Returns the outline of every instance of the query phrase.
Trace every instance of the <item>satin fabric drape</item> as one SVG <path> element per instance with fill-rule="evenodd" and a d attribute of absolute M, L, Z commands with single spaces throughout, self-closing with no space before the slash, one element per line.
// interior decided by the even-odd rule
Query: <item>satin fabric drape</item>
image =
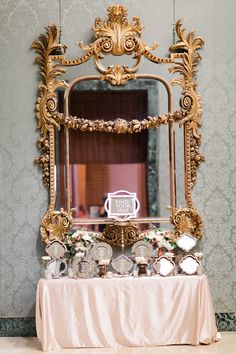
<path fill-rule="evenodd" d="M 41 279 L 38 284 L 36 310 L 36 324 L 38 337 L 41 342 L 44 352 L 51 349 L 84 347 L 107 347 L 152 346 L 175 344 L 187 344 L 196 345 L 202 343 L 208 344 L 214 341 L 216 337 L 216 330 L 214 312 L 211 296 L 206 276 L 197 276 L 153 277 L 147 278 L 83 279 L 73 280 L 69 279 L 47 280 Z"/>

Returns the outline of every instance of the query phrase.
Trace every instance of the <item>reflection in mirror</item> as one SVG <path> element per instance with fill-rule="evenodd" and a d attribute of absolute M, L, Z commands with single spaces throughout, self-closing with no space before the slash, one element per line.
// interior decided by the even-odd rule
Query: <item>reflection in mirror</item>
<path fill-rule="evenodd" d="M 184 126 L 179 124 L 181 122 L 174 122 L 175 130 L 174 128 L 175 150 L 175 167 L 176 189 L 176 204 L 177 208 L 186 206 L 185 195 L 185 162 L 184 164 L 185 159 L 185 155 L 184 134 Z M 175 85 L 175 89 L 173 91 L 173 111 L 179 110 L 181 93 L 182 87 Z"/>
<path fill-rule="evenodd" d="M 186 204 L 185 199 L 185 176 L 184 167 L 185 169 L 184 162 L 184 128 L 182 127 L 180 128 L 178 124 L 175 124 L 175 161 L 176 183 L 176 191 L 177 207 L 185 207 Z"/>
<path fill-rule="evenodd" d="M 159 208 L 159 214 L 165 217 L 169 215 L 169 211 L 167 207 L 170 206 L 170 184 L 169 177 L 170 173 L 169 168 L 169 143 L 168 126 L 161 126 L 157 128 L 158 132 L 158 136 L 157 147 L 158 154 L 156 154 L 156 170 L 155 168 L 157 188 Z M 166 228 L 166 225 L 160 225 L 161 227 Z"/>
<path fill-rule="evenodd" d="M 103 205 L 106 194 L 121 189 L 136 193 L 141 205 L 140 211 L 138 216 L 142 217 L 153 216 L 169 216 L 166 207 L 170 204 L 169 189 L 169 153 L 168 126 L 163 126 L 157 129 L 144 130 L 140 133 L 126 134 L 121 134 L 94 132 L 82 132 L 70 129 L 69 134 L 70 147 L 69 152 L 71 195 L 71 207 L 76 209 L 75 218 L 100 217 L 106 216 Z M 164 88 L 156 80 L 148 79 L 140 79 L 128 83 L 125 87 L 120 88 L 114 87 L 105 82 L 96 80 L 79 82 L 73 89 L 69 98 L 69 109 L 70 115 L 82 118 L 110 120 L 121 118 L 128 120 L 137 119 L 141 120 L 160 113 L 158 107 L 158 95 Z M 62 129 L 56 136 L 57 156 L 56 160 L 57 180 L 57 208 L 66 207 L 65 168 L 65 135 Z M 59 110 L 63 112 L 63 91 L 59 91 Z M 167 98 L 165 111 L 168 112 Z"/>
<path fill-rule="evenodd" d="M 71 205 L 76 207 L 77 213 L 76 217 L 85 217 L 92 216 L 91 213 L 95 211 L 95 207 L 102 206 L 107 193 L 122 189 L 137 192 L 140 201 L 142 205 L 142 215 L 146 217 L 148 213 L 147 208 L 146 158 L 147 148 L 147 131 L 136 135 L 122 135 L 94 132 L 90 133 L 86 132 L 79 132 L 70 130 L 70 171 L 72 191 L 71 201 Z M 103 212 L 102 215 L 96 215 L 96 217 L 105 216 Z"/>
<path fill-rule="evenodd" d="M 55 166 L 54 170 L 55 176 L 55 189 L 56 207 L 59 211 L 61 207 L 65 210 L 67 209 L 66 192 L 66 147 L 65 130 L 64 126 L 60 126 L 60 130 L 56 129 L 54 130 L 55 132 Z M 61 103 L 61 100 L 58 101 Z"/>

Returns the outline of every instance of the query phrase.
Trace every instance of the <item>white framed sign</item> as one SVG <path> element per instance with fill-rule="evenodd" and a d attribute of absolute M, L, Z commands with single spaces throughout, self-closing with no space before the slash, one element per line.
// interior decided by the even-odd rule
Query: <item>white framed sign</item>
<path fill-rule="evenodd" d="M 128 219 L 137 217 L 137 214 L 140 208 L 140 204 L 137 198 L 136 193 L 132 193 L 124 190 L 120 190 L 113 193 L 108 193 L 108 196 L 105 202 L 104 206 L 108 216 L 108 218 L 113 218 L 119 220 L 128 220 Z"/>

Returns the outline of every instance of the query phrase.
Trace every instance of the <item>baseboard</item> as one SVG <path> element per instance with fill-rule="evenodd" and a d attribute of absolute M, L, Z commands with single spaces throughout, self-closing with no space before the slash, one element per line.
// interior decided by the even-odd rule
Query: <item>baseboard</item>
<path fill-rule="evenodd" d="M 236 331 L 236 313 L 216 313 L 216 323 L 218 331 Z"/>
<path fill-rule="evenodd" d="M 13 317 L 9 318 L 0 318 L 0 337 L 32 337 L 36 336 L 36 332 L 35 319 L 34 317 Z M 236 331 L 236 313 L 216 313 L 216 320 L 217 328 L 219 332 L 224 331 Z"/>
<path fill-rule="evenodd" d="M 35 319 L 34 317 L 13 317 L 9 318 L 0 318 L 0 337 L 32 337 L 36 336 L 36 332 Z"/>

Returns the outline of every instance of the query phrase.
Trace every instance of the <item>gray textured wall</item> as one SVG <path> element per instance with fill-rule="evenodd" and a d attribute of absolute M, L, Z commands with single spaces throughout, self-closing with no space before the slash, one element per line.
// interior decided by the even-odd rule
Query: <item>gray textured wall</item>
<path fill-rule="evenodd" d="M 0 316 L 4 317 L 33 315 L 34 309 L 36 284 L 40 276 L 39 260 L 42 250 L 38 234 L 39 221 L 46 209 L 47 193 L 41 183 L 41 172 L 34 164 L 34 159 L 37 154 L 36 143 L 38 134 L 34 117 L 34 104 L 37 91 L 36 68 L 33 64 L 34 54 L 30 49 L 31 43 L 51 20 L 58 22 L 58 0 L 9 0 L 0 2 L 0 46 L 1 50 L 0 115 L 1 122 L 0 137 L 1 162 L 0 167 L 1 188 L 0 199 L 0 231 L 0 276 Z M 229 312 L 235 311 L 236 294 L 235 289 L 235 255 L 236 199 L 234 193 L 236 185 L 236 118 L 236 79 L 235 42 L 236 24 L 235 20 L 236 4 L 235 0 L 176 0 L 176 18 L 184 17 L 187 29 L 197 29 L 197 34 L 205 38 L 206 44 L 202 52 L 203 56 L 199 78 L 204 110 L 202 131 L 203 137 L 202 149 L 206 156 L 206 163 L 201 166 L 197 183 L 194 193 L 195 202 L 205 221 L 205 235 L 200 245 L 205 255 L 205 270 L 208 275 L 217 312 Z M 147 44 L 157 40 L 161 43 L 160 55 L 166 55 L 166 49 L 171 42 L 172 28 L 172 0 L 123 0 L 129 11 L 129 16 L 140 16 L 145 27 L 143 36 Z M 90 39 L 89 30 L 97 16 L 105 17 L 105 11 L 110 1 L 102 0 L 63 0 L 63 40 L 71 44 L 80 39 L 86 42 Z M 149 63 L 142 71 L 151 71 Z"/>

